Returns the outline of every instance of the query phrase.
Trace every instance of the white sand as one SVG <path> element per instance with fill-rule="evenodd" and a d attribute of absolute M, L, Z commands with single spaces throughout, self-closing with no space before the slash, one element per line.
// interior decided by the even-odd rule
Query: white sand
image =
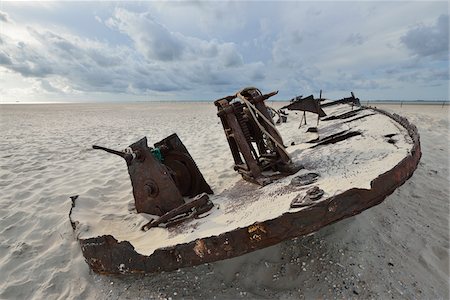
<path fill-rule="evenodd" d="M 418 126 L 421 135 L 423 158 L 414 176 L 383 203 L 357 216 L 325 228 L 314 235 L 290 241 L 231 260 L 145 277 L 121 278 L 91 274 L 74 237 L 68 218 L 70 203 L 68 196 L 78 194 L 84 197 L 121 204 L 130 200 L 131 188 L 124 161 L 102 152 L 89 150 L 92 143 L 120 149 L 145 135 L 152 143 L 176 131 L 217 194 L 240 179 L 232 169 L 231 157 L 213 104 L 177 104 L 39 105 L 1 105 L 0 110 L 2 137 L 0 141 L 1 158 L 0 181 L 0 252 L 0 298 L 126 298 L 179 297 L 212 298 L 214 294 L 221 298 L 247 297 L 251 298 L 348 297 L 354 296 L 382 298 L 395 297 L 448 298 L 449 200 L 449 135 L 448 106 L 388 106 L 407 117 Z"/>

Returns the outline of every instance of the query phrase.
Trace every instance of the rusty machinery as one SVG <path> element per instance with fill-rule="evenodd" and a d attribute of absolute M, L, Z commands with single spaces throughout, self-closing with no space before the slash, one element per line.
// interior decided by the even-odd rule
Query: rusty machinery
<path fill-rule="evenodd" d="M 155 144 L 155 148 L 148 147 L 145 137 L 131 145 L 123 151 L 118 151 L 95 145 L 92 148 L 103 150 L 109 153 L 118 155 L 125 159 L 132 185 L 136 208 L 137 212 L 159 216 L 143 226 L 141 229 L 145 230 L 162 224 L 166 226 L 176 224 L 185 219 L 195 217 L 211 209 L 213 205 L 207 194 L 214 194 L 205 180 L 191 156 L 177 135 L 173 134 Z M 194 198 L 186 202 L 183 197 Z"/>
<path fill-rule="evenodd" d="M 263 95 L 259 89 L 253 87 L 249 87 L 241 90 L 234 95 L 226 97 L 213 101 L 218 110 L 217 114 L 221 120 L 225 133 L 235 164 L 234 168 L 241 174 L 244 179 L 261 185 L 265 185 L 271 182 L 275 179 L 297 172 L 301 167 L 294 165 L 285 149 L 282 138 L 275 126 L 268 109 L 264 101 L 278 93 L 278 91 Z"/>

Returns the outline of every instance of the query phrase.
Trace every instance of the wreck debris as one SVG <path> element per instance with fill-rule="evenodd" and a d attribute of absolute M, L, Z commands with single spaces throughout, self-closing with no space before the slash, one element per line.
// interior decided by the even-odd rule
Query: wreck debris
<path fill-rule="evenodd" d="M 312 172 L 310 172 L 308 173 L 296 176 L 291 180 L 291 185 L 298 187 L 299 187 L 311 184 L 317 181 L 319 176 L 319 174 Z"/>
<path fill-rule="evenodd" d="M 300 194 L 295 197 L 291 203 L 290 207 L 293 208 L 308 206 L 312 204 L 323 196 L 324 192 L 324 191 L 317 186 L 312 187 L 306 191 L 306 195 L 302 195 Z"/>
<path fill-rule="evenodd" d="M 183 221 L 187 219 L 196 218 L 200 215 L 210 210 L 214 206 L 205 192 L 201 194 L 196 196 L 193 200 L 181 205 L 174 209 L 168 212 L 159 218 L 152 220 L 140 228 L 145 231 L 146 231 L 152 227 L 155 227 L 161 224 L 165 224 L 165 227 L 169 227 L 178 224 Z"/>
<path fill-rule="evenodd" d="M 351 93 L 351 97 L 345 98 L 339 100 L 333 101 L 327 103 L 321 104 L 322 107 L 326 107 L 338 104 L 350 103 L 352 106 L 352 110 L 354 106 L 358 106 L 359 107 L 361 106 L 359 97 L 357 99 L 352 91 Z"/>
<path fill-rule="evenodd" d="M 353 117 L 357 115 L 365 109 L 363 108 L 357 108 L 357 109 L 350 111 L 337 115 L 329 116 L 323 119 L 322 120 L 322 121 L 326 121 L 340 119 L 347 119 Z"/>
<path fill-rule="evenodd" d="M 279 109 L 277 110 L 271 107 L 267 106 L 268 109 L 271 117 L 273 118 L 276 116 L 278 117 L 277 121 L 274 123 L 278 124 L 282 123 L 286 123 L 287 119 L 287 115 L 289 115 L 283 109 Z"/>
<path fill-rule="evenodd" d="M 321 96 L 321 90 L 319 99 L 314 99 L 313 94 L 305 98 L 301 96 L 291 99 L 290 104 L 283 107 L 281 109 L 296 110 L 303 111 L 303 115 L 299 125 L 299 129 L 302 125 L 303 121 L 306 126 L 306 111 L 314 113 L 318 115 L 317 120 L 317 127 L 319 124 L 319 118 L 326 116 L 326 113 L 322 110 L 320 102 Z M 313 128 L 310 129 L 313 130 Z"/>
<path fill-rule="evenodd" d="M 118 151 L 99 146 L 93 145 L 93 149 L 103 150 L 109 153 L 117 155 L 125 159 L 132 185 L 136 208 L 137 212 L 160 216 L 161 217 L 145 225 L 146 229 L 167 222 L 172 222 L 183 216 L 193 217 L 200 213 L 204 212 L 212 207 L 207 195 L 214 193 L 204 179 L 198 168 L 187 150 L 177 135 L 172 135 L 155 144 L 155 148 L 149 148 L 145 137 L 129 146 L 125 151 Z M 201 196 L 186 204 L 182 196 L 192 197 L 200 194 Z"/>
<path fill-rule="evenodd" d="M 301 125 L 304 120 L 304 125 L 306 125 L 306 111 L 314 113 L 318 115 L 317 120 L 317 126 L 319 123 L 319 118 L 322 117 L 326 116 L 326 114 L 321 107 L 320 100 L 318 99 L 314 99 L 313 95 L 311 95 L 305 98 L 302 98 L 302 96 L 291 99 L 291 103 L 281 108 L 283 109 L 303 111 L 303 116 L 299 126 L 300 129 Z"/>
<path fill-rule="evenodd" d="M 390 125 L 381 136 L 381 140 L 390 143 L 389 139 L 395 138 L 402 142 L 402 159 L 391 166 L 370 174 L 368 178 L 373 178 L 368 187 L 358 185 L 340 190 L 328 184 L 330 179 L 346 181 L 346 177 L 332 177 L 326 168 L 337 162 L 327 149 L 339 149 L 338 145 L 315 149 L 324 154 L 314 158 L 314 164 L 304 161 L 309 173 L 304 172 L 299 176 L 294 175 L 289 185 L 288 177 L 269 187 L 259 187 L 241 182 L 213 197 L 217 210 L 205 217 L 207 208 L 212 205 L 206 195 L 200 195 L 149 223 L 149 228 L 156 226 L 172 226 L 188 218 L 199 218 L 194 222 L 185 223 L 173 229 L 151 229 L 145 233 L 140 231 L 136 223 L 142 221 L 141 215 L 128 220 L 123 220 L 119 217 L 129 218 L 127 212 L 118 212 L 118 227 L 125 225 L 125 230 L 102 226 L 102 231 L 86 231 L 90 226 L 90 218 L 95 218 L 97 209 L 106 204 L 100 198 L 95 209 L 87 214 L 86 209 L 92 210 L 92 206 L 78 205 L 87 199 L 72 198 L 72 206 L 69 217 L 87 263 L 94 272 L 102 274 L 130 274 L 168 271 L 234 257 L 275 244 L 287 239 L 312 233 L 327 225 L 352 216 L 380 203 L 399 186 L 403 184 L 413 173 L 417 166 L 421 157 L 420 140 L 416 127 L 400 116 L 387 113 L 380 110 L 372 109 L 373 114 L 386 116 Z M 371 135 L 373 126 L 358 127 L 358 122 L 353 122 L 356 118 L 347 118 L 349 129 L 338 133 L 330 132 L 328 136 L 320 140 L 324 144 L 332 144 L 341 139 L 349 138 L 357 131 L 363 138 L 380 137 Z M 148 148 L 159 163 L 163 164 L 167 163 L 166 148 L 162 146 L 157 149 Z M 117 151 L 127 162 L 136 159 L 137 155 L 134 151 L 129 150 L 121 152 Z M 350 147 L 345 160 L 347 163 L 360 154 L 360 147 L 354 151 Z M 349 105 L 337 105 L 329 109 L 332 116 L 335 111 L 339 116 L 345 108 L 350 109 Z M 368 158 L 360 161 L 357 168 L 364 168 L 365 164 L 377 157 L 368 152 Z M 110 225 L 110 217 L 105 215 L 99 221 Z M 399 151 L 389 145 L 386 150 L 393 153 Z M 174 172 L 167 168 L 177 187 Z M 349 139 L 349 143 L 357 145 L 358 139 Z M 330 121 L 330 125 L 343 122 L 338 120 Z M 292 159 L 299 159 L 293 150 Z M 375 119 L 368 114 L 370 122 Z M 326 193 L 319 186 L 326 188 Z M 177 167 L 183 173 L 183 168 Z M 184 176 L 177 176 L 182 180 Z"/>
<path fill-rule="evenodd" d="M 178 136 L 174 133 L 161 141 L 154 144 L 156 150 L 159 148 L 164 158 L 163 163 L 166 166 L 173 172 L 173 177 L 178 188 L 183 196 L 192 197 L 202 193 L 213 194 L 213 192 L 201 173 L 192 157 Z"/>
<path fill-rule="evenodd" d="M 309 142 L 315 143 L 317 143 L 310 148 L 315 148 L 323 145 L 332 144 L 357 136 L 361 135 L 361 132 L 357 131 L 343 131 L 324 138 L 317 140 L 313 140 Z"/>
<path fill-rule="evenodd" d="M 261 185 L 265 185 L 271 182 L 274 177 L 262 173 L 265 171 L 270 171 L 279 172 L 276 176 L 280 175 L 284 176 L 295 173 L 299 168 L 292 163 L 288 154 L 285 149 L 282 138 L 275 126 L 272 118 L 264 101 L 278 93 L 278 91 L 263 95 L 258 88 L 250 87 L 241 90 L 234 95 L 225 97 L 217 100 L 214 103 L 218 109 L 218 115 L 221 120 L 230 149 L 232 153 L 235 164 L 235 169 L 241 174 L 244 179 Z"/>
<path fill-rule="evenodd" d="M 104 150 L 110 153 L 118 155 L 125 159 L 132 184 L 136 207 L 138 213 L 146 213 L 160 216 L 184 203 L 182 196 L 174 181 L 170 175 L 166 167 L 158 161 L 156 157 L 151 152 L 147 145 L 147 139 L 143 138 L 130 146 L 125 152 L 121 152 L 93 145 L 93 149 L 99 149 Z"/>
<path fill-rule="evenodd" d="M 276 122 L 276 124 L 284 123 L 288 122 L 287 121 L 288 112 L 287 114 L 286 111 L 282 109 L 277 110 L 279 118 Z"/>

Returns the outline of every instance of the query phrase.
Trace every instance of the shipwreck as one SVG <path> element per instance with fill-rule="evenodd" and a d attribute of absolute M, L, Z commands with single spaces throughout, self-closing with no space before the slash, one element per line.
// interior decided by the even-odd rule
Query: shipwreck
<path fill-rule="evenodd" d="M 229 149 L 235 169 L 243 178 L 234 185 L 219 194 L 214 193 L 187 149 L 175 133 L 149 147 L 146 137 L 119 151 L 95 145 L 93 149 L 106 151 L 124 160 L 131 180 L 134 199 L 119 202 L 116 198 L 106 202 L 90 199 L 87 206 L 83 195 L 71 197 L 72 205 L 69 215 L 72 226 L 86 261 L 93 271 L 104 274 L 124 274 L 161 272 L 226 259 L 279 243 L 284 240 L 314 232 L 327 225 L 357 214 L 381 202 L 412 175 L 421 157 L 420 138 L 416 127 L 403 117 L 374 108 L 363 107 L 353 93 L 351 97 L 333 101 L 311 96 L 295 98 L 279 111 L 266 106 L 266 100 L 278 93 L 263 94 L 258 88 L 250 87 L 214 101 Z M 317 114 L 317 125 L 306 130 L 296 125 L 306 122 L 306 112 Z M 106 205 L 117 207 L 115 215 L 102 218 L 98 212 L 104 210 Z M 127 209 L 129 202 L 133 202 L 133 209 Z M 273 120 L 278 114 L 279 122 Z"/>

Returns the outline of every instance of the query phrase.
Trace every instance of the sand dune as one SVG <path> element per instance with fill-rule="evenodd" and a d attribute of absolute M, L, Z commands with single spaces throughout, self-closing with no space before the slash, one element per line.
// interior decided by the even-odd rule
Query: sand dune
<path fill-rule="evenodd" d="M 327 227 L 313 235 L 296 239 L 240 257 L 212 264 L 144 277 L 111 277 L 92 274 L 84 260 L 68 219 L 71 195 L 87 195 L 104 201 L 125 200 L 133 197 L 125 164 L 121 159 L 90 149 L 92 143 L 120 149 L 146 135 L 152 144 L 174 132 L 178 133 L 214 191 L 220 192 L 241 178 L 232 170 L 231 156 L 213 105 L 187 103 L 173 104 L 98 104 L 0 105 L 0 121 L 2 136 L 0 143 L 0 255 L 0 299 L 33 298 L 37 299 L 70 298 L 214 298 L 315 298 L 319 297 L 404 298 L 449 298 L 449 268 L 449 123 L 448 106 L 383 106 L 405 116 L 420 129 L 423 156 L 420 164 L 412 178 L 381 204 L 359 215 Z"/>

